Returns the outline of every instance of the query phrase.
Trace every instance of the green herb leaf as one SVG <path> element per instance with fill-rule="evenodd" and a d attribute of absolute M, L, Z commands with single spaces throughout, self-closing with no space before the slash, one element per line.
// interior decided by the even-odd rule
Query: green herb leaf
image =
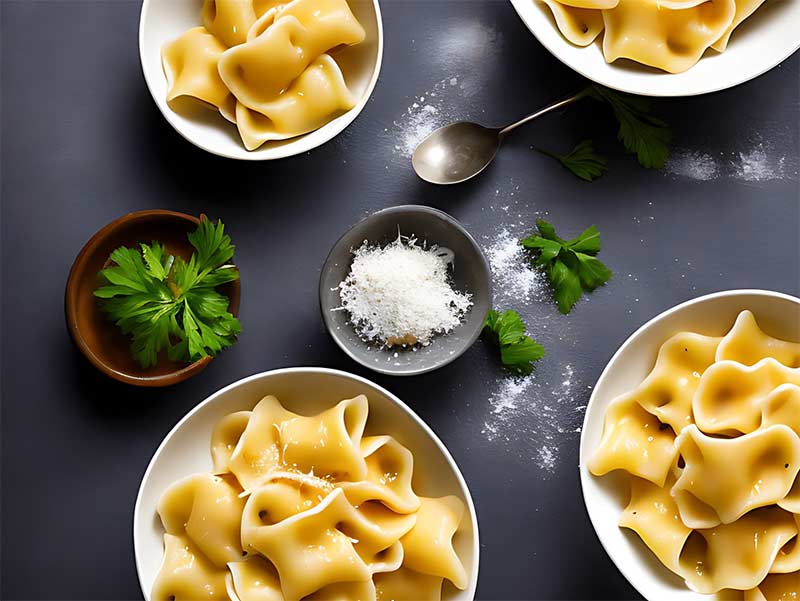
<path fill-rule="evenodd" d="M 566 168 L 578 177 L 586 181 L 592 181 L 603 174 L 607 169 L 607 164 L 606 160 L 595 152 L 592 141 L 587 139 L 580 142 L 567 154 L 560 154 L 537 148 L 541 153 L 557 160 Z"/>
<path fill-rule="evenodd" d="M 140 244 L 140 250 L 123 247 L 114 250 L 110 257 L 111 265 L 100 272 L 99 276 L 103 284 L 94 291 L 105 313 L 123 332 L 131 337 L 131 353 L 144 368 L 155 366 L 160 352 L 165 349 L 170 360 L 190 362 L 216 353 L 234 343 L 241 329 L 240 322 L 228 311 L 229 299 L 215 290 L 217 286 L 238 279 L 238 270 L 227 262 L 233 257 L 234 248 L 220 221 L 214 224 L 203 218 L 197 230 L 187 236 L 196 251 L 188 261 L 169 255 L 162 243 Z"/>
<path fill-rule="evenodd" d="M 663 168 L 669 155 L 668 145 L 672 136 L 669 126 L 662 120 L 651 114 L 651 105 L 649 100 L 641 97 L 620 93 L 598 85 L 593 85 L 588 88 L 588 95 L 596 100 L 606 103 L 610 105 L 619 124 L 618 138 L 623 144 L 628 152 L 636 154 L 640 164 L 647 168 Z"/>
<path fill-rule="evenodd" d="M 526 328 L 518 313 L 512 310 L 506 310 L 501 314 L 492 308 L 488 313 L 484 324 L 485 330 L 489 332 L 500 348 L 501 360 L 504 367 L 517 374 L 524 375 L 530 374 L 533 368 L 532 364 L 542 358 L 545 354 L 544 347 L 526 335 Z"/>
<path fill-rule="evenodd" d="M 522 246 L 534 252 L 533 265 L 544 270 L 553 289 L 555 299 L 560 311 L 565 314 L 570 312 L 584 292 L 590 292 L 607 282 L 612 276 L 612 272 L 594 256 L 601 250 L 599 230 L 593 225 L 587 228 L 578 236 L 566 241 L 556 235 L 555 230 L 551 224 L 543 220 L 537 220 L 536 224 L 538 232 L 520 241 Z"/>

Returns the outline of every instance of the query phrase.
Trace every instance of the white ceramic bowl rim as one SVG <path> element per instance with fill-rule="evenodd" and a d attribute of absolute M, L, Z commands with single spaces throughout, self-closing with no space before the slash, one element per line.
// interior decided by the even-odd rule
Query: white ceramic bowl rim
<path fill-rule="evenodd" d="M 340 370 L 316 367 L 288 367 L 261 372 L 238 380 L 218 390 L 199 403 L 181 418 L 164 438 L 153 455 L 144 474 L 138 490 L 133 516 L 133 532 L 134 552 L 139 583 L 145 598 L 149 598 L 143 578 L 138 555 L 135 550 L 139 547 L 139 532 L 136 526 L 140 521 L 142 494 L 150 475 L 162 452 L 176 432 L 202 408 L 232 390 L 246 383 L 270 376 L 289 374 L 302 374 L 306 373 L 325 374 L 349 379 L 377 391 L 391 401 L 408 415 L 427 435 L 435 444 L 445 459 L 463 492 L 470 518 L 473 533 L 472 556 L 472 569 L 466 591 L 475 592 L 479 570 L 480 541 L 476 510 L 467 484 L 453 457 L 434 431 L 406 404 L 390 391 L 363 377 Z"/>
<path fill-rule="evenodd" d="M 800 48 L 800 37 L 781 36 L 770 51 L 760 53 L 757 61 L 737 61 L 730 57 L 730 46 L 725 52 L 708 56 L 704 54 L 698 64 L 711 60 L 719 61 L 705 65 L 705 73 L 698 73 L 696 65 L 682 73 L 672 74 L 635 66 L 633 72 L 619 66 L 598 61 L 596 56 L 587 57 L 586 52 L 599 52 L 596 41 L 585 47 L 578 47 L 565 40 L 549 14 L 538 14 L 545 11 L 540 0 L 510 0 L 519 17 L 534 36 L 553 56 L 584 77 L 607 87 L 632 94 L 657 97 L 675 97 L 700 95 L 728 89 L 759 77 L 788 58 Z M 787 18 L 800 15 L 800 8 L 796 6 Z M 782 32 L 784 27 L 790 28 L 790 23 L 781 23 Z M 736 44 L 736 32 L 731 43 Z M 758 18 L 757 13 L 749 19 Z M 758 34 L 768 36 L 770 32 Z"/>
<path fill-rule="evenodd" d="M 605 551 L 620 572 L 637 592 L 645 598 L 649 598 L 647 592 L 637 585 L 638 581 L 630 567 L 619 561 L 615 553 L 609 547 L 599 533 L 598 527 L 595 521 L 596 516 L 591 510 L 589 500 L 586 494 L 585 482 L 587 478 L 595 478 L 589 472 L 583 462 L 586 441 L 585 434 L 589 428 L 590 408 L 596 400 L 597 391 L 601 389 L 604 382 L 615 369 L 617 360 L 636 339 L 644 332 L 659 322 L 678 312 L 691 306 L 719 298 L 742 296 L 761 296 L 784 300 L 795 303 L 800 307 L 800 298 L 780 292 L 761 289 L 735 289 L 710 293 L 685 301 L 658 314 L 646 322 L 632 333 L 623 343 L 607 363 L 596 383 L 586 408 L 582 429 L 579 454 L 581 459 L 580 466 L 580 477 L 583 500 L 596 536 Z"/>
<path fill-rule="evenodd" d="M 148 66 L 147 48 L 145 42 L 145 17 L 153 0 L 143 0 L 140 13 L 138 37 L 140 64 L 147 87 L 156 105 L 167 122 L 188 142 L 212 154 L 226 158 L 255 161 L 280 159 L 298 155 L 321 146 L 334 138 L 347 128 L 363 110 L 372 94 L 378 81 L 382 63 L 384 47 L 384 35 L 379 0 L 372 0 L 374 6 L 376 21 L 377 47 L 374 67 L 370 80 L 357 104 L 351 109 L 314 131 L 292 138 L 280 141 L 281 145 L 270 149 L 268 144 L 251 151 L 246 150 L 238 139 L 240 147 L 237 151 L 229 151 L 207 142 L 202 136 L 194 137 L 189 136 L 180 124 L 180 117 L 169 108 L 165 100 L 156 91 L 157 86 L 151 79 L 152 75 Z M 219 127 L 236 127 L 232 124 L 220 122 Z M 159 70 L 160 77 L 165 78 L 163 71 Z"/>

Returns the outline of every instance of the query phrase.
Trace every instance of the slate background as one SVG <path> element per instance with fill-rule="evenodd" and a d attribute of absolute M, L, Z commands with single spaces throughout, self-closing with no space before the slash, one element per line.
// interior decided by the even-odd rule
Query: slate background
<path fill-rule="evenodd" d="M 586 404 L 591 386 L 618 345 L 640 324 L 671 305 L 706 292 L 737 287 L 760 287 L 797 294 L 800 286 L 798 153 L 798 57 L 736 89 L 700 97 L 658 102 L 658 111 L 673 127 L 677 146 L 730 157 L 759 139 L 790 166 L 785 178 L 751 183 L 728 177 L 702 183 L 641 168 L 615 144 L 613 127 L 602 107 L 586 104 L 533 125 L 511 138 L 492 169 L 462 187 L 436 188 L 415 179 L 408 159 L 395 151 L 397 122 L 418 95 L 449 76 L 467 83 L 472 92 L 451 98 L 450 108 L 460 116 L 501 124 L 579 87 L 580 79 L 541 48 L 505 1 L 383 1 L 386 53 L 380 81 L 364 112 L 342 136 L 305 156 L 273 163 L 234 162 L 207 155 L 179 137 L 156 110 L 141 76 L 137 47 L 139 1 L 1 1 L 2 26 L 2 589 L 3 599 L 139 599 L 130 525 L 139 480 L 159 441 L 187 410 L 223 385 L 255 372 L 290 365 L 324 365 L 366 375 L 401 396 L 432 426 L 452 452 L 469 483 L 480 518 L 482 547 L 479 599 L 637 598 L 600 547 L 583 509 L 577 469 L 577 432 L 558 439 L 559 459 L 553 472 L 543 471 L 533 461 L 542 442 L 509 428 L 506 441 L 489 440 L 482 432 L 499 375 L 490 346 L 480 341 L 462 359 L 435 373 L 408 379 L 385 378 L 360 368 L 341 353 L 323 330 L 316 299 L 318 271 L 331 245 L 348 226 L 372 210 L 403 203 L 427 203 L 454 214 L 482 241 L 490 240 L 509 217 L 502 205 L 530 224 L 540 211 L 569 234 L 595 222 L 605 238 L 601 257 L 618 275 L 565 319 L 544 301 L 519 309 L 549 350 L 536 372 L 541 382 L 557 382 L 566 364 L 573 366 L 576 381 L 564 412 Z M 122 386 L 94 372 L 70 344 L 63 318 L 63 287 L 72 259 L 92 233 L 121 214 L 147 208 L 168 208 L 223 218 L 235 242 L 243 282 L 242 339 L 197 378 L 167 390 L 143 390 Z M 529 149 L 533 143 L 562 151 L 589 134 L 609 157 L 610 171 L 603 179 L 588 185 Z"/>

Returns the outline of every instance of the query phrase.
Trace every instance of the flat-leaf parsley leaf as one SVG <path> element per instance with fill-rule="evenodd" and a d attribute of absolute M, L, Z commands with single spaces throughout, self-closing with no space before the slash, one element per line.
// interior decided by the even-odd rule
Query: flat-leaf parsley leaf
<path fill-rule="evenodd" d="M 485 329 L 490 332 L 500 349 L 501 361 L 504 367 L 517 374 L 522 375 L 529 375 L 533 368 L 533 362 L 537 361 L 543 357 L 545 353 L 544 347 L 526 335 L 526 328 L 517 312 L 510 310 L 500 313 L 492 309 L 488 312 L 485 322 Z"/>
<path fill-rule="evenodd" d="M 565 240 L 557 236 L 554 227 L 545 220 L 541 219 L 536 222 L 538 233 L 521 240 L 521 244 L 528 249 L 534 251 L 534 266 L 540 268 L 546 273 L 554 292 L 554 297 L 561 313 L 568 314 L 584 292 L 590 292 L 607 282 L 613 274 L 595 255 L 600 251 L 600 233 L 594 224 L 586 229 L 578 236 L 570 240 Z"/>
<path fill-rule="evenodd" d="M 542 149 L 538 149 L 540 152 L 557 160 L 566 168 L 578 177 L 587 181 L 591 181 L 602 175 L 607 169 L 607 164 L 606 160 L 595 152 L 592 141 L 587 139 L 580 142 L 568 154 L 560 154 Z"/>
<path fill-rule="evenodd" d="M 110 254 L 110 266 L 100 271 L 98 275 L 103 283 L 94 293 L 108 317 L 130 337 L 132 355 L 143 368 L 155 366 L 160 352 L 165 349 L 169 358 L 177 362 L 191 362 L 215 354 L 234 343 L 241 328 L 239 321 L 229 312 L 229 299 L 214 289 L 219 285 L 239 279 L 238 269 L 230 263 L 235 249 L 220 220 L 215 224 L 203 217 L 197 229 L 187 236 L 195 251 L 188 262 L 169 254 L 162 243 L 141 244 L 139 250 L 120 246 Z"/>

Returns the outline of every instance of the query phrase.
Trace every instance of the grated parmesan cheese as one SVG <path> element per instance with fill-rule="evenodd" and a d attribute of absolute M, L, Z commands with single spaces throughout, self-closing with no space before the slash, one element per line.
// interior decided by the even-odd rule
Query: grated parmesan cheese
<path fill-rule="evenodd" d="M 428 249 L 418 246 L 414 237 L 405 241 L 399 238 L 385 247 L 371 246 L 366 242 L 356 250 L 349 274 L 339 285 L 341 308 L 348 311 L 357 333 L 365 340 L 371 342 L 378 341 L 389 346 L 399 345 L 408 346 L 418 343 L 424 346 L 429 344 L 434 335 L 449 332 L 460 324 L 463 317 L 472 306 L 471 294 L 454 290 L 449 279 L 448 266 L 453 254 L 447 249 L 432 247 Z"/>

